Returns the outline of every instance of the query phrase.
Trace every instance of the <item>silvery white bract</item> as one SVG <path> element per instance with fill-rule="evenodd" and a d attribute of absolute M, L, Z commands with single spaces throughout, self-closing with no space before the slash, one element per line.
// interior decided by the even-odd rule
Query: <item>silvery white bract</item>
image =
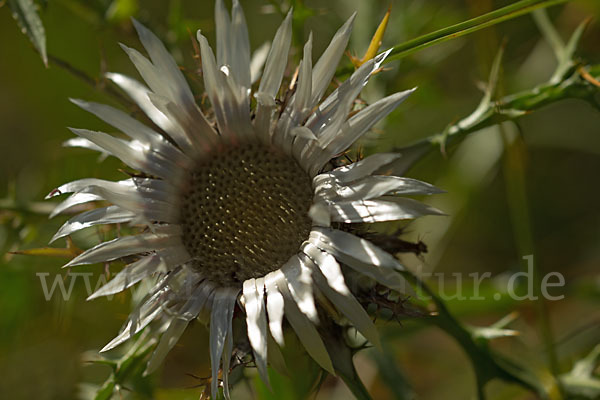
<path fill-rule="evenodd" d="M 319 324 L 318 303 L 324 299 L 334 305 L 367 339 L 376 344 L 379 336 L 371 319 L 347 287 L 343 272 L 347 267 L 397 291 L 406 290 L 398 260 L 369 242 L 338 228 L 348 224 L 409 219 L 440 212 L 402 195 L 434 194 L 439 190 L 417 180 L 380 174 L 399 154 L 376 154 L 334 170 L 328 164 L 404 100 L 412 90 L 390 95 L 350 115 L 357 96 L 388 53 L 366 62 L 321 102 L 349 39 L 354 15 L 341 27 L 314 66 L 312 62 L 312 36 L 305 45 L 294 92 L 280 92 L 291 42 L 291 11 L 283 21 L 264 60 L 264 70 L 256 91 L 252 84 L 260 77 L 261 61 L 251 60 L 247 27 L 239 2 L 234 0 L 231 18 L 222 1 L 217 0 L 215 13 L 217 49 L 216 58 L 206 38 L 198 31 L 205 91 L 213 109 L 204 113 L 199 107 L 181 71 L 158 38 L 138 22 L 133 21 L 149 59 L 136 50 L 122 45 L 147 85 L 115 72 L 106 76 L 126 92 L 155 125 L 153 129 L 111 106 L 76 100 L 72 101 L 123 132 L 128 139 L 82 129 L 71 129 L 78 137 L 67 144 L 96 150 L 115 156 L 140 174 L 117 183 L 89 177 L 60 186 L 47 197 L 73 193 L 55 209 L 53 216 L 75 205 L 102 200 L 112 205 L 84 212 L 68 220 L 54 236 L 53 241 L 93 225 L 127 223 L 145 228 L 140 233 L 100 243 L 68 262 L 68 266 L 105 262 L 127 257 L 136 259 L 89 298 L 115 294 L 150 276 L 161 278 L 130 316 L 120 334 L 102 350 L 109 350 L 129 339 L 153 321 L 164 332 L 147 369 L 154 371 L 191 321 L 198 316 L 208 316 L 213 398 L 218 388 L 218 371 L 222 367 L 224 395 L 229 399 L 228 376 L 233 343 L 232 320 L 236 306 L 244 311 L 249 341 L 260 376 L 268 382 L 267 362 L 284 344 L 282 325 L 284 315 L 309 354 L 326 370 L 333 373 L 332 361 L 316 328 Z"/>

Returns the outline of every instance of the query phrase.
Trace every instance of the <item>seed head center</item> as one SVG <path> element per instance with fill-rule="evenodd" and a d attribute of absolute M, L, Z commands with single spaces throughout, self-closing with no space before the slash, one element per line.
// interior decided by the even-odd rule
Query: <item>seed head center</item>
<path fill-rule="evenodd" d="M 308 214 L 313 195 L 310 179 L 293 158 L 285 156 L 276 150 L 257 144 L 245 144 L 220 150 L 208 160 L 197 166 L 190 176 L 190 183 L 183 196 L 182 211 L 183 243 L 193 259 L 192 266 L 209 279 L 224 286 L 240 287 L 244 281 L 250 278 L 258 278 L 281 267 L 291 256 L 299 251 L 301 243 L 309 237 L 311 220 Z"/>

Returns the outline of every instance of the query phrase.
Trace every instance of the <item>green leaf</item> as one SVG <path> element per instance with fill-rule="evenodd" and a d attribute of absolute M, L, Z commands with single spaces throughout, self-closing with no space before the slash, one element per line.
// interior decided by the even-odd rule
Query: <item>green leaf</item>
<path fill-rule="evenodd" d="M 13 16 L 17 21 L 23 33 L 27 34 L 36 49 L 39 53 L 46 67 L 48 66 L 48 60 L 46 48 L 46 37 L 44 28 L 41 20 L 38 15 L 35 3 L 31 0 L 9 0 L 9 4 L 12 10 Z"/>

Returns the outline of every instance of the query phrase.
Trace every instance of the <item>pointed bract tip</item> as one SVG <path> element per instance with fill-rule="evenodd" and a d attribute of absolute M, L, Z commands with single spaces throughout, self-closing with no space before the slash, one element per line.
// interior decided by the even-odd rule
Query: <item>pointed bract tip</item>
<path fill-rule="evenodd" d="M 196 35 L 197 41 L 201 43 L 202 45 L 203 41 L 207 41 L 206 37 L 203 35 L 201 29 L 198 29 Z"/>
<path fill-rule="evenodd" d="M 63 194 L 57 189 L 59 188 L 55 188 L 45 196 L 44 200 L 47 200 L 60 195 Z"/>
<path fill-rule="evenodd" d="M 72 103 L 76 105 L 81 107 L 87 103 L 85 101 L 80 99 L 74 98 L 69 97 L 68 100 Z"/>
<path fill-rule="evenodd" d="M 388 48 L 390 49 L 385 50 L 375 57 L 376 59 L 380 59 L 381 57 L 381 61 L 380 62 L 386 59 L 389 55 L 392 52 L 393 48 Z"/>
<path fill-rule="evenodd" d="M 60 232 L 57 232 L 50 240 L 48 243 L 49 244 L 51 244 L 63 236 L 60 236 Z"/>
<path fill-rule="evenodd" d="M 98 352 L 102 353 L 106 352 L 114 348 L 116 346 L 111 346 L 111 343 L 110 343 L 106 345 Z"/>
<path fill-rule="evenodd" d="M 148 28 L 133 17 L 131 17 L 132 22 L 137 33 L 139 38 L 142 39 L 142 43 L 143 41 L 143 37 L 154 36 L 155 36 Z"/>
<path fill-rule="evenodd" d="M 347 19 L 343 26 L 348 30 L 351 31 L 353 27 L 353 25 L 357 16 L 357 12 L 355 10 L 352 15 Z M 348 31 L 347 33 L 349 33 Z"/>
<path fill-rule="evenodd" d="M 98 292 L 96 292 L 92 294 L 86 298 L 86 301 L 90 301 L 96 298 L 100 297 L 101 296 L 96 293 Z"/>
<path fill-rule="evenodd" d="M 82 129 L 71 127 L 67 127 L 67 129 L 71 131 L 74 134 L 78 136 L 81 136 L 81 133 Z"/>
<path fill-rule="evenodd" d="M 133 25 L 138 33 L 139 35 L 140 33 L 140 31 L 147 31 L 148 29 L 134 17 L 132 15 L 131 20 Z"/>
<path fill-rule="evenodd" d="M 105 78 L 110 80 L 115 83 L 120 82 L 123 80 L 121 74 L 117 73 L 109 72 L 107 72 L 103 74 Z"/>

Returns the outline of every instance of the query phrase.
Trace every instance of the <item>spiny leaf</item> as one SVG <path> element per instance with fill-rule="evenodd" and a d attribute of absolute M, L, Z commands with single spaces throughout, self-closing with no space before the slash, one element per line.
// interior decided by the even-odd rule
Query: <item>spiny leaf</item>
<path fill-rule="evenodd" d="M 600 344 L 598 344 L 586 357 L 576 362 L 572 369 L 569 373 L 562 375 L 560 379 L 565 391 L 574 396 L 582 396 L 591 399 L 596 399 L 600 394 L 600 378 L 594 376 L 593 373 L 600 359 Z"/>
<path fill-rule="evenodd" d="M 452 128 L 456 125 L 459 129 L 476 124 L 486 116 L 493 107 L 493 103 L 492 100 L 496 92 L 497 87 L 500 75 L 502 59 L 504 54 L 505 47 L 505 43 L 503 43 L 496 55 L 492 65 L 487 83 L 485 87 L 484 94 L 477 108 L 470 115 L 454 124 L 454 123 L 447 126 L 442 133 L 433 138 L 432 143 L 439 144 L 442 154 L 446 155 L 446 143 L 448 138 L 452 133 Z"/>
<path fill-rule="evenodd" d="M 551 83 L 556 83 L 561 81 L 563 77 L 575 64 L 574 55 L 583 34 L 591 21 L 591 17 L 586 19 L 580 23 L 571 36 L 566 44 L 562 39 L 554 26 L 545 10 L 539 9 L 534 12 L 533 15 L 535 21 L 546 40 L 552 48 L 558 63 L 554 73 L 550 80 Z"/>
<path fill-rule="evenodd" d="M 565 50 L 565 46 L 564 42 L 554 26 L 551 21 L 545 9 L 538 9 L 540 10 L 535 10 L 532 14 L 534 20 L 546 41 L 550 44 L 557 58 L 560 59 Z"/>
<path fill-rule="evenodd" d="M 519 312 L 517 311 L 513 311 L 495 323 L 490 326 L 491 327 L 497 329 L 503 329 L 516 320 L 519 316 Z"/>
<path fill-rule="evenodd" d="M 573 58 L 584 32 L 591 22 L 593 18 L 589 17 L 581 22 L 577 27 L 570 38 L 566 46 L 565 51 L 567 56 L 571 59 Z"/>
<path fill-rule="evenodd" d="M 486 340 L 505 337 L 511 337 L 518 336 L 520 333 L 517 331 L 509 329 L 503 329 L 491 327 L 476 327 L 470 329 L 475 339 L 486 339 Z"/>
<path fill-rule="evenodd" d="M 13 16 L 17 21 L 23 33 L 27 34 L 36 49 L 39 53 L 46 67 L 48 66 L 48 60 L 46 48 L 46 37 L 44 28 L 41 20 L 38 15 L 35 3 L 31 0 L 9 0 L 9 4 L 12 10 Z"/>
<path fill-rule="evenodd" d="M 432 135 L 410 145 L 394 149 L 394 151 L 400 153 L 402 157 L 380 168 L 376 173 L 392 173 L 398 175 L 404 174 L 429 152 L 443 144 L 447 147 L 455 144 L 471 133 L 479 131 L 486 127 L 529 114 L 545 106 L 565 99 L 576 98 L 584 100 L 600 110 L 600 104 L 597 99 L 598 88 L 600 88 L 600 65 L 583 65 L 579 67 L 570 69 L 569 75 L 561 75 L 560 81 L 555 83 L 545 83 L 525 91 L 512 94 L 488 103 L 488 107 L 484 109 L 482 106 L 485 102 L 480 103 L 476 110 L 468 116 L 447 126 L 443 132 Z"/>

